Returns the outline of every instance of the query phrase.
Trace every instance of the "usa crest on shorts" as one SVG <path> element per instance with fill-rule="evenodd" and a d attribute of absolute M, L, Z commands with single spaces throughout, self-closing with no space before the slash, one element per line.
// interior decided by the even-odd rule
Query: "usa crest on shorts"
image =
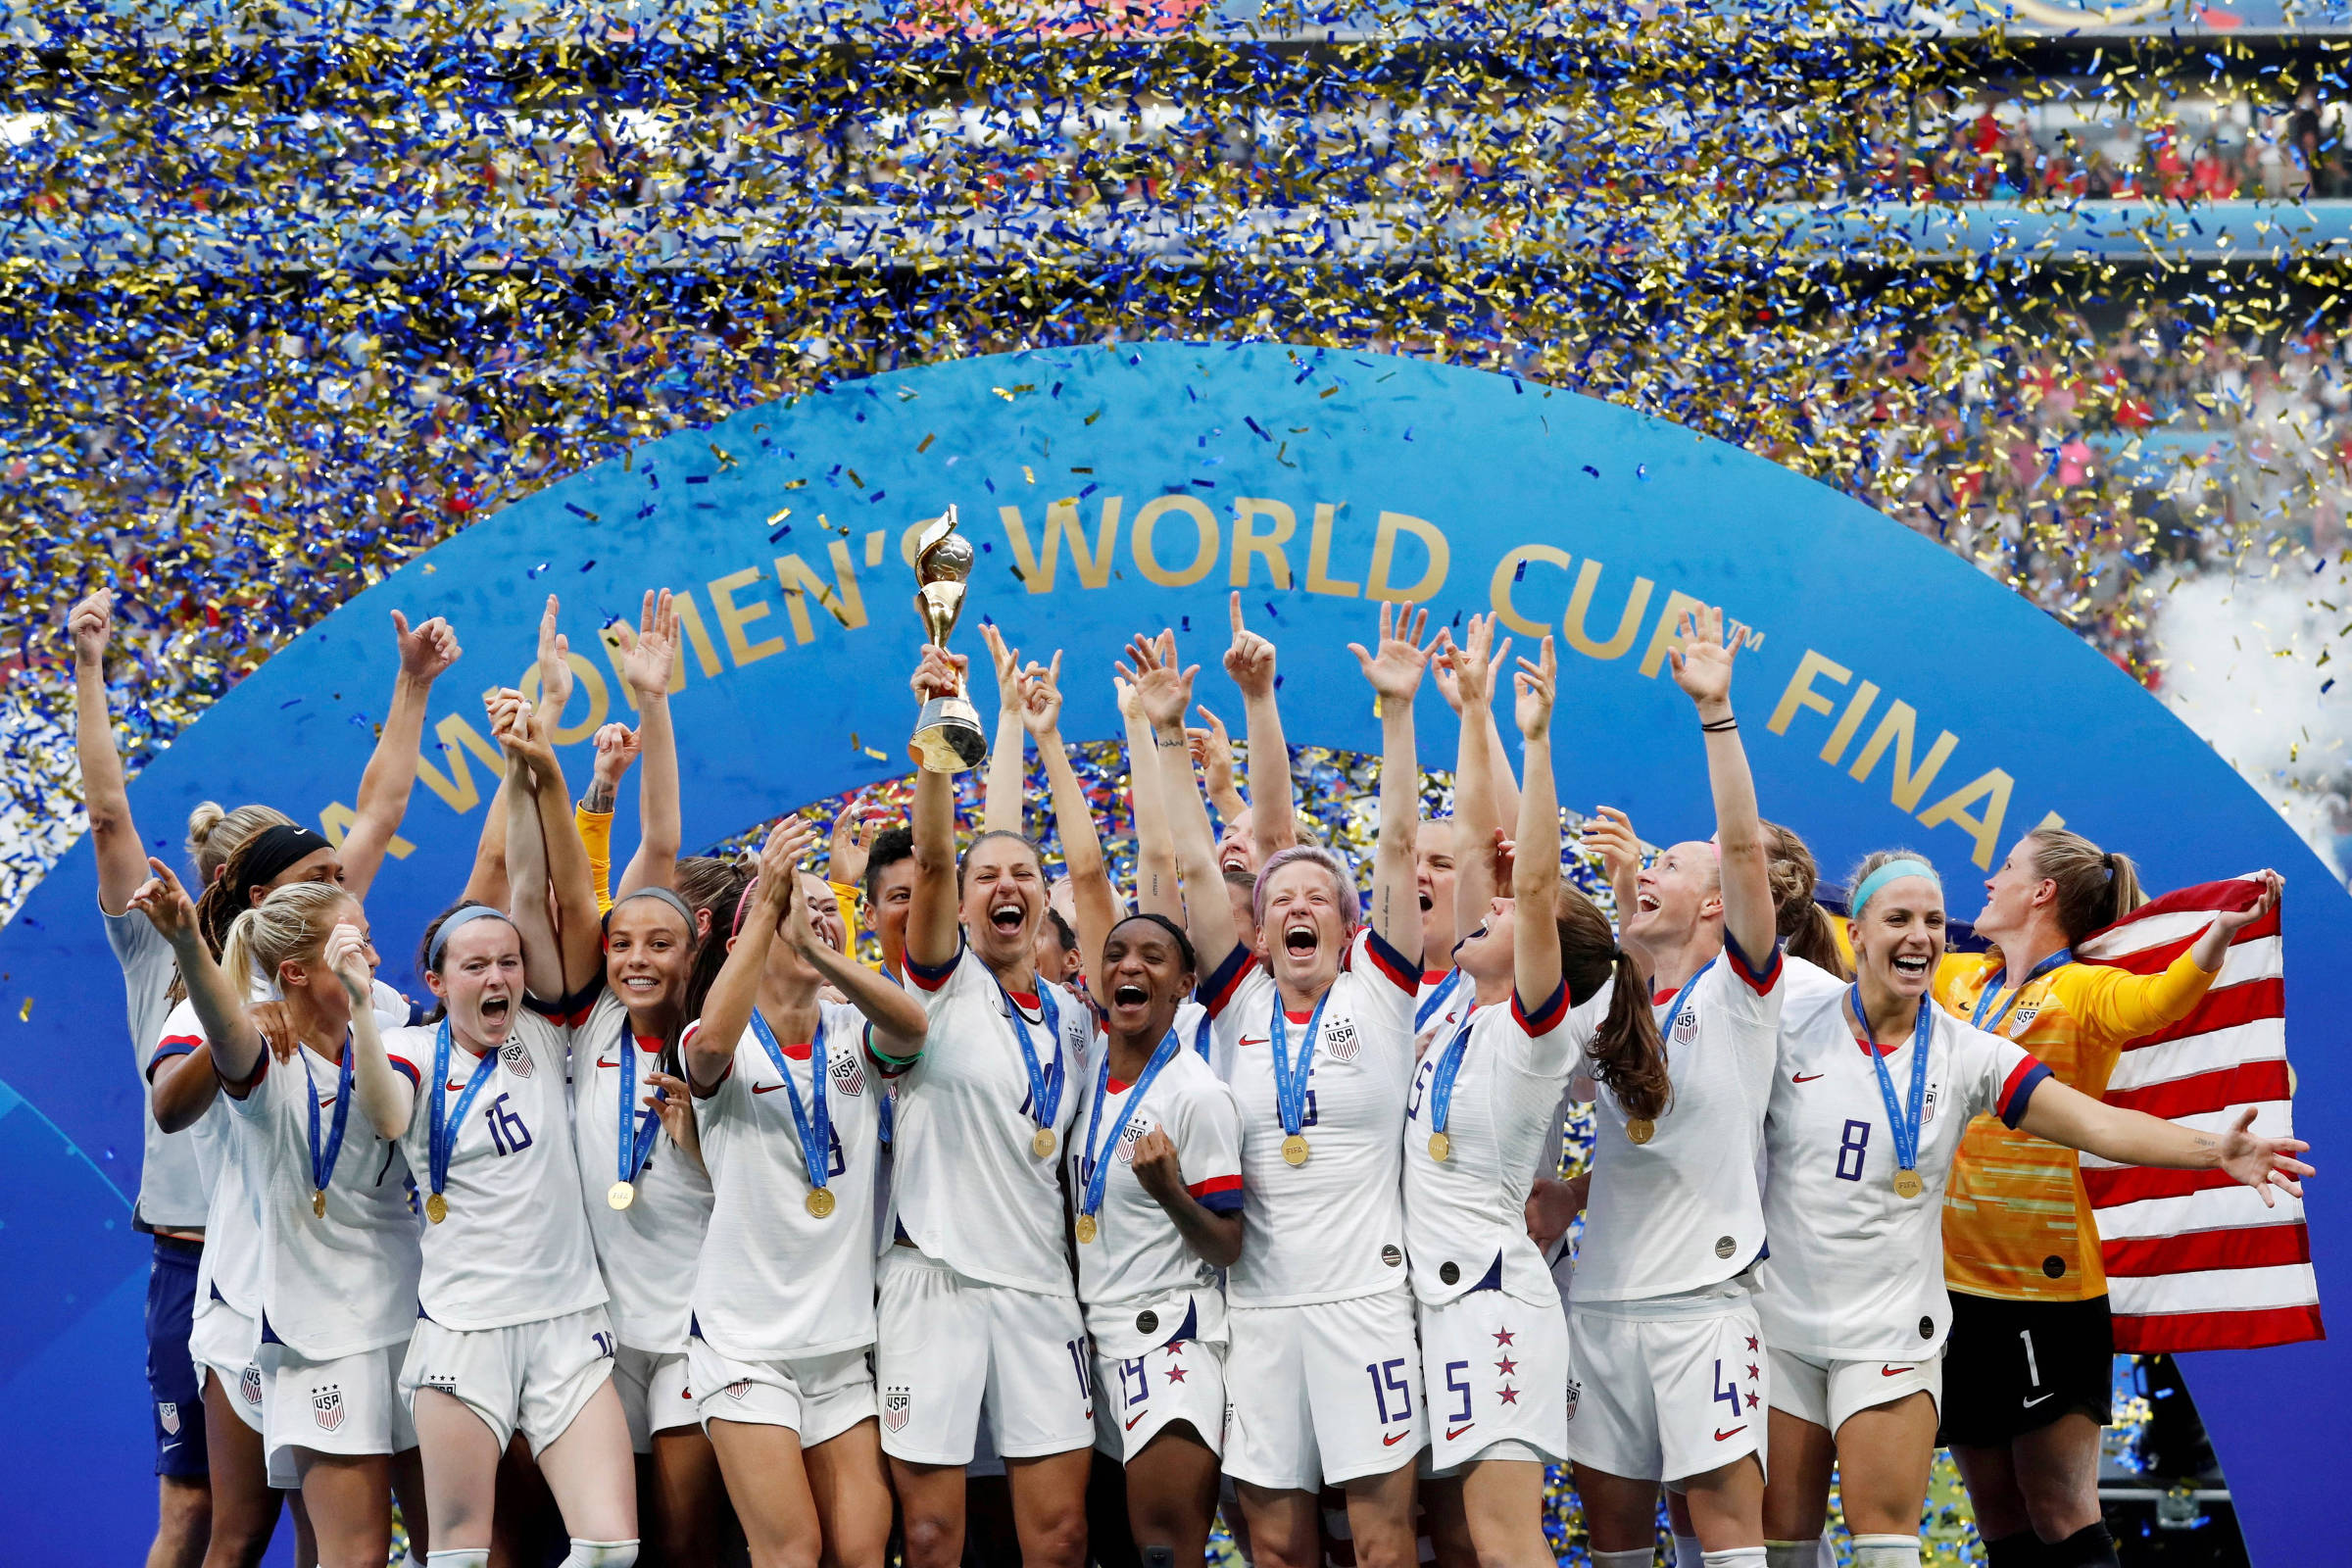
<path fill-rule="evenodd" d="M 325 1389 L 313 1391 L 312 1398 L 315 1420 L 321 1430 L 331 1432 L 339 1430 L 344 1418 L 344 1407 L 339 1386 L 329 1386 Z"/>
<path fill-rule="evenodd" d="M 904 1430 L 910 1416 L 910 1390 L 902 1386 L 895 1386 L 886 1390 L 882 1402 L 882 1420 L 887 1431 L 898 1432 Z"/>
<path fill-rule="evenodd" d="M 752 1385 L 750 1379 L 739 1379 L 726 1387 L 724 1391 L 727 1396 L 740 1402 L 747 1396 Z"/>
<path fill-rule="evenodd" d="M 527 1079 L 534 1075 L 534 1066 L 526 1044 L 518 1039 L 510 1041 L 500 1049 L 501 1062 L 517 1077 Z"/>
<path fill-rule="evenodd" d="M 1567 1381 L 1565 1402 L 1565 1417 L 1571 1420 L 1575 1417 L 1581 1396 L 1581 1383 L 1572 1377 Z"/>
<path fill-rule="evenodd" d="M 239 1387 L 241 1395 L 247 1403 L 258 1408 L 263 1402 L 263 1383 L 261 1371 L 257 1364 L 248 1363 L 240 1376 Z"/>

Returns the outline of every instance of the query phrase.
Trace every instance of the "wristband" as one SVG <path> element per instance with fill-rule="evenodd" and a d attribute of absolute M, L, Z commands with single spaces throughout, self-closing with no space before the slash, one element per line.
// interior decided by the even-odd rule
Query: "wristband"
<path fill-rule="evenodd" d="M 1710 722 L 1702 721 L 1700 726 L 1702 733 L 1714 734 L 1736 731 L 1738 727 L 1737 716 L 1727 716 L 1722 719 Z"/>

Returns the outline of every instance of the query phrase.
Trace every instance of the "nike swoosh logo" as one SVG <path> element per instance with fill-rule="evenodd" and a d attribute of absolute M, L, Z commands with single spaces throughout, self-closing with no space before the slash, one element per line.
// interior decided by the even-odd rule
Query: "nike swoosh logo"
<path fill-rule="evenodd" d="M 1409 1431 L 1389 1435 L 1384 1435 L 1383 1441 L 1384 1445 L 1392 1446 L 1411 1435 Z"/>
<path fill-rule="evenodd" d="M 1714 1441 L 1720 1443 L 1746 1430 L 1744 1424 L 1727 1432 L 1719 1429 L 1714 1434 Z"/>
<path fill-rule="evenodd" d="M 1800 1084 L 1816 1080 L 1825 1075 L 1819 1072 L 1810 1074 L 1792 1074 L 1791 1083 Z"/>
<path fill-rule="evenodd" d="M 1446 1433 L 1446 1441 L 1450 1442 L 1456 1441 L 1461 1434 L 1471 1430 L 1476 1422 L 1471 1422 L 1459 1428 L 1448 1428 Z"/>
<path fill-rule="evenodd" d="M 1905 1375 L 1915 1369 L 1909 1366 L 1893 1367 L 1882 1365 L 1881 1377 L 1896 1377 Z"/>
<path fill-rule="evenodd" d="M 2033 1398 L 2023 1400 L 2024 1407 L 2029 1409 L 2054 1396 L 2056 1390 Z"/>
<path fill-rule="evenodd" d="M 619 1062 L 615 1061 L 609 1061 L 600 1057 L 596 1064 L 600 1068 L 616 1068 Z"/>
<path fill-rule="evenodd" d="M 1245 1036 L 1238 1039 L 1238 1046 L 1245 1048 L 1252 1046 L 1266 1045 L 1270 1043 L 1270 1037 L 1251 1038 Z"/>
<path fill-rule="evenodd" d="M 1125 1430 L 1131 1431 L 1142 1420 L 1148 1416 L 1148 1411 L 1129 1419 L 1125 1423 Z"/>
<path fill-rule="evenodd" d="M 781 1089 L 785 1086 L 780 1083 L 775 1085 L 755 1085 L 752 1092 L 756 1095 L 773 1092 Z"/>
<path fill-rule="evenodd" d="M 458 1083 L 450 1083 L 446 1086 L 449 1093 L 463 1093 L 466 1086 Z"/>

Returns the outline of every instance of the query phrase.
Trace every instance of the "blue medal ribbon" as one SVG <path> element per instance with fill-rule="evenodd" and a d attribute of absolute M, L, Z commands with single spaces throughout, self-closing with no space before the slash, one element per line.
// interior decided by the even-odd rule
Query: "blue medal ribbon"
<path fill-rule="evenodd" d="M 1041 1130 L 1053 1130 L 1065 1078 L 1062 1045 L 1058 1028 L 1058 1008 L 1049 984 L 1040 978 L 1037 983 L 1044 1023 L 1053 1041 L 1054 1058 L 1050 1071 L 1042 1066 L 1025 1016 L 1007 989 L 998 980 L 1007 1015 L 1017 1037 L 1029 1080 L 1031 1108 Z"/>
<path fill-rule="evenodd" d="M 620 1077 L 617 1142 L 618 1181 L 633 1184 L 649 1155 L 661 1124 L 659 1112 L 649 1106 L 639 1115 L 634 1108 L 638 1052 L 631 1023 L 624 1012 L 616 1053 Z"/>
<path fill-rule="evenodd" d="M 1894 1143 L 1898 1170 L 1917 1171 L 1920 1134 L 1924 1125 L 1924 1101 L 1933 1025 L 1933 1006 L 1924 995 L 1920 1000 L 1913 1043 L 1914 1059 L 1906 1106 L 1898 1106 L 1892 1078 L 1877 1046 L 1857 982 L 1849 988 L 1849 1003 L 1865 1036 L 1861 1042 L 1874 1066 Z"/>
<path fill-rule="evenodd" d="M 1080 1172 L 1085 1185 L 1079 1213 L 1089 1216 L 1098 1214 L 1105 1192 L 1110 1150 L 1106 1144 L 1099 1148 L 1109 1070 L 1109 1053 L 1106 1049 L 1097 1076 Z M 1153 1081 L 1182 1049 L 1172 1026 L 1131 1090 L 1118 1117 L 1122 1129 L 1141 1105 Z"/>
<path fill-rule="evenodd" d="M 306 1097 L 308 1107 L 308 1143 L 315 1192 L 322 1195 L 330 1182 L 345 1139 L 350 1106 L 353 1097 L 355 1054 L 347 1033 L 338 1073 L 337 1099 L 324 1148 L 320 1147 L 320 1120 L 315 1088 L 306 1059 L 303 1064 L 311 1092 Z"/>
<path fill-rule="evenodd" d="M 1302 1124 L 1307 1081 L 1311 1074 L 1313 1054 L 1320 1037 L 1320 1020 L 1331 992 L 1327 989 L 1311 1011 L 1296 1073 L 1291 1070 L 1285 1010 L 1279 993 L 1275 996 L 1270 1030 L 1270 1042 L 1279 1114 L 1287 1136 L 1297 1136 Z"/>
<path fill-rule="evenodd" d="M 2035 964 L 2009 994 L 2006 1003 L 1987 1024 L 1985 1014 L 1999 995 L 1999 986 L 1990 983 L 1981 996 L 1972 1018 L 1972 1026 L 1982 1030 L 1997 1031 L 2020 1000 L 2025 989 L 2043 975 L 2073 960 L 2071 949 L 2062 948 Z"/>
<path fill-rule="evenodd" d="M 446 1016 L 438 1029 L 434 1057 L 434 1087 L 429 1097 L 428 1151 L 428 1180 L 430 1194 L 440 1196 L 444 1190 L 458 1133 L 469 1108 L 496 1069 L 498 1051 L 483 1051 L 454 1110 L 446 1110 L 444 1093 L 452 1046 L 452 1030 Z"/>
<path fill-rule="evenodd" d="M 1446 1131 L 1451 1098 L 1456 1078 L 1464 1060 L 1475 1018 L 1475 1007 L 1470 1017 L 1466 1018 L 1442 1054 L 1433 1077 L 1430 1098 L 1430 1122 L 1433 1132 L 1442 1133 Z"/>
<path fill-rule="evenodd" d="M 1700 979 L 1720 959 L 1712 957 L 1702 966 L 1678 990 L 1660 1025 L 1661 1034 L 1669 1037 L 1691 992 Z"/>
<path fill-rule="evenodd" d="M 805 1168 L 812 1190 L 824 1190 L 827 1186 L 831 1145 L 831 1124 L 827 1087 L 829 1078 L 822 1013 L 811 1047 L 813 1114 L 807 1108 L 789 1069 L 787 1059 L 769 1026 L 755 1005 L 751 1020 L 756 1035 L 783 1081 L 803 1155 Z"/>
<path fill-rule="evenodd" d="M 1457 965 L 1449 971 L 1428 998 L 1421 1003 L 1416 1011 L 1415 1026 L 1416 1032 L 1428 1026 L 1431 1020 L 1439 1014 L 1461 981 L 1462 972 Z"/>

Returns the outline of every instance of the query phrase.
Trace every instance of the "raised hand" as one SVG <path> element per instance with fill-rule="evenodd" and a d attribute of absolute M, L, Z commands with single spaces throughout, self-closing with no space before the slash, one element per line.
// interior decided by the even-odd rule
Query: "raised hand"
<path fill-rule="evenodd" d="M 1643 861 L 1642 847 L 1626 813 L 1613 807 L 1602 806 L 1583 824 L 1582 839 L 1585 849 L 1600 855 L 1605 874 L 1612 885 L 1639 874 Z"/>
<path fill-rule="evenodd" d="M 1724 644 L 1722 612 L 1719 607 L 1706 606 L 1685 611 L 1678 627 L 1678 643 L 1667 653 L 1675 681 L 1701 709 L 1728 706 L 1735 651 Z"/>
<path fill-rule="evenodd" d="M 1505 666 L 1512 641 L 1506 637 L 1498 649 L 1494 642 L 1494 620 L 1490 616 L 1472 615 L 1465 625 L 1463 639 L 1458 643 L 1442 631 L 1432 672 L 1457 716 L 1469 704 L 1489 704 L 1493 698 L 1493 670 Z"/>
<path fill-rule="evenodd" d="M 324 945 L 322 956 L 326 965 L 342 985 L 354 1008 L 370 1004 L 373 968 L 369 958 L 369 942 L 357 925 L 349 922 L 339 922 L 330 932 Z"/>
<path fill-rule="evenodd" d="M 1382 701 L 1409 704 L 1417 690 L 1436 643 L 1422 642 L 1428 619 L 1428 610 L 1385 603 L 1380 608 L 1380 632 L 1377 654 L 1368 652 L 1359 644 L 1348 644 L 1368 681 Z"/>
<path fill-rule="evenodd" d="M 534 793 L 559 775 L 546 720 L 518 691 L 506 688 L 488 699 L 494 737 L 512 761 L 526 768 L 526 784 Z"/>
<path fill-rule="evenodd" d="M 1133 1151 L 1133 1169 L 1138 1182 L 1150 1196 L 1164 1206 L 1177 1202 L 1185 1194 L 1185 1185 L 1176 1147 L 1162 1128 L 1152 1127 L 1138 1140 Z M 1112 1157 L 1111 1152 L 1106 1150 L 1102 1157 Z"/>
<path fill-rule="evenodd" d="M 2299 1199 L 2302 1195 L 2300 1178 L 2314 1174 L 2314 1167 L 2292 1156 L 2310 1149 L 2307 1142 L 2293 1139 L 2271 1139 L 2255 1135 L 2250 1131 L 2257 1109 L 2248 1105 L 2220 1140 L 2219 1166 L 2235 1180 L 2257 1190 L 2266 1205 L 2275 1207 L 2274 1186 Z"/>
<path fill-rule="evenodd" d="M 605 802 L 608 809 L 620 779 L 641 752 L 638 732 L 626 725 L 615 721 L 601 726 L 594 738 L 595 754 L 592 778 L 592 796 Z"/>
<path fill-rule="evenodd" d="M 1134 698 L 1146 719 L 1154 729 L 1181 728 L 1184 713 L 1191 705 L 1193 681 L 1198 665 L 1179 669 L 1173 631 L 1163 630 L 1156 639 L 1141 636 L 1131 639 L 1128 650 L 1134 665 L 1116 664 L 1117 674 L 1128 681 L 1134 690 Z"/>
<path fill-rule="evenodd" d="M 1239 590 L 1231 594 L 1229 606 L 1233 638 L 1223 662 L 1227 673 L 1246 698 L 1264 698 L 1274 692 L 1276 654 L 1275 645 L 1265 637 L 1248 630 L 1245 623 Z"/>
<path fill-rule="evenodd" d="M 1063 700 L 1057 684 L 1061 653 L 1056 649 L 1050 666 L 1032 662 L 1021 674 L 1021 721 L 1032 737 L 1044 741 L 1058 734 L 1058 718 Z"/>
<path fill-rule="evenodd" d="M 992 622 L 983 622 L 981 629 L 983 640 L 990 653 L 1000 698 L 1000 711 L 1007 714 L 1021 712 L 1025 707 L 1024 681 L 1018 650 L 1007 647 L 999 628 Z"/>
<path fill-rule="evenodd" d="M 952 653 L 934 644 L 924 643 L 917 669 L 910 678 L 909 685 L 919 703 L 936 697 L 956 696 L 962 691 L 969 664 L 968 657 Z"/>
<path fill-rule="evenodd" d="M 412 681 L 428 684 L 455 662 L 462 651 L 452 630 L 444 619 L 434 616 L 412 629 L 403 612 L 396 610 L 391 612 L 403 677 Z"/>
<path fill-rule="evenodd" d="M 620 665 L 624 680 L 642 703 L 649 698 L 665 698 L 671 688 L 678 646 L 679 621 L 669 589 L 645 591 L 638 627 L 633 632 L 624 621 L 615 623 L 612 634 L 621 654 Z"/>
<path fill-rule="evenodd" d="M 760 903 L 779 933 L 785 929 L 785 919 L 794 906 L 806 903 L 797 897 L 800 862 L 815 842 L 815 828 L 804 817 L 795 812 L 779 820 L 764 841 L 759 858 L 758 882 Z"/>
<path fill-rule="evenodd" d="M 167 940 L 177 946 L 197 938 L 198 928 L 195 905 L 174 873 L 161 860 L 151 857 L 147 861 L 152 875 L 127 899 L 128 906 L 139 910 Z"/>
<path fill-rule="evenodd" d="M 101 587 L 74 604 L 69 612 L 68 629 L 76 662 L 85 665 L 101 665 L 111 637 L 111 590 Z"/>
<path fill-rule="evenodd" d="M 1197 705 L 1197 710 L 1207 724 L 1208 728 L 1190 728 L 1186 731 L 1188 746 L 1194 763 L 1201 769 L 1209 798 L 1213 801 L 1235 791 L 1235 761 L 1228 731 L 1220 719 L 1203 705 Z"/>
<path fill-rule="evenodd" d="M 1551 638 L 1547 635 L 1543 639 L 1540 650 L 1540 662 L 1532 662 L 1523 658 L 1518 661 L 1519 667 L 1513 678 L 1516 695 L 1515 719 L 1524 739 L 1533 740 L 1548 736 L 1556 682 L 1556 662 Z"/>
<path fill-rule="evenodd" d="M 832 881 L 845 884 L 861 883 L 874 841 L 894 813 L 861 793 L 836 817 L 830 833 L 827 873 Z"/>
<path fill-rule="evenodd" d="M 2283 878 L 2274 870 L 2266 868 L 2255 874 L 2254 880 L 2261 884 L 2263 891 L 2256 903 L 2242 910 L 2224 911 L 2216 915 L 2208 929 L 2219 933 L 2224 946 L 2240 931 L 2271 913 L 2278 906 L 2282 895 Z"/>
<path fill-rule="evenodd" d="M 557 630 L 559 596 L 549 594 L 538 625 L 536 659 L 541 704 L 549 713 L 560 718 L 566 707 L 573 689 L 575 677 L 568 659 L 568 640 Z"/>

